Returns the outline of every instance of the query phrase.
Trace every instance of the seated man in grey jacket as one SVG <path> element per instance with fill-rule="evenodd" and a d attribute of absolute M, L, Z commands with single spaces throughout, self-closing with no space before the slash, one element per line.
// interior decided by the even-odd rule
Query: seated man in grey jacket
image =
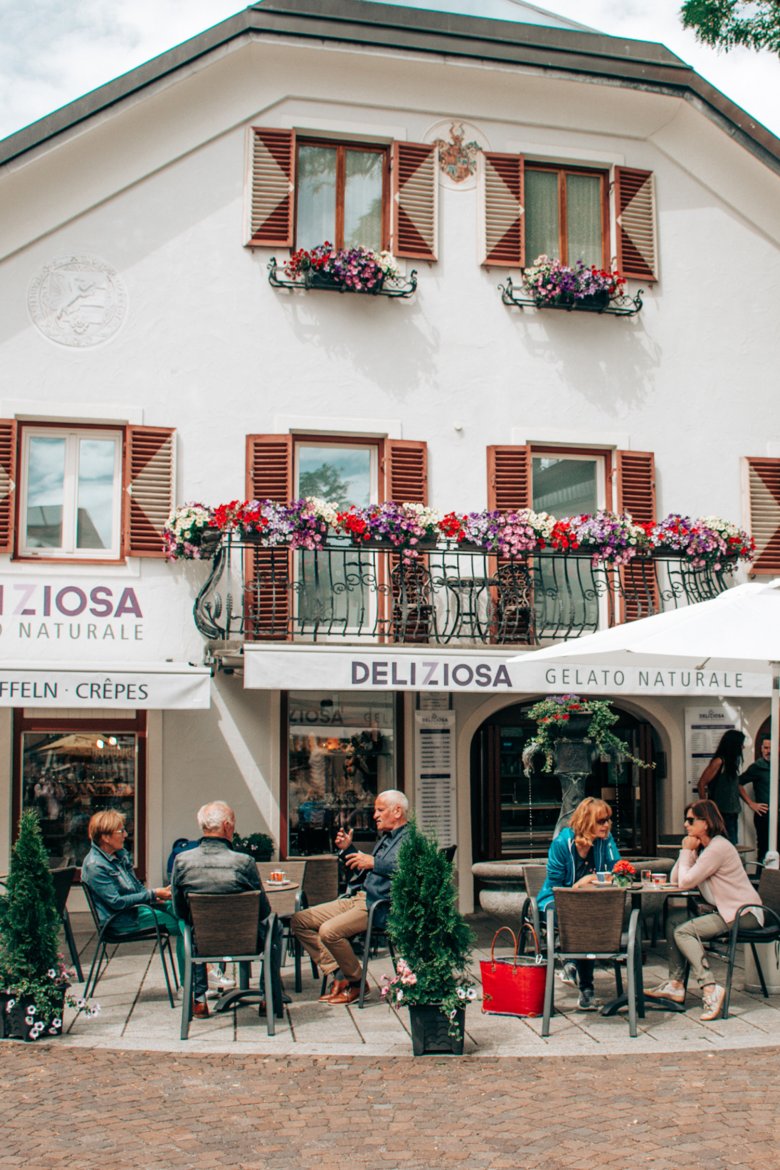
<path fill-rule="evenodd" d="M 172 904 L 175 914 L 181 919 L 187 920 L 189 915 L 187 900 L 188 894 L 226 894 L 262 889 L 255 861 L 251 856 L 232 850 L 232 843 L 235 830 L 235 813 L 225 802 L 215 801 L 202 806 L 198 811 L 197 819 L 202 835 L 197 846 L 178 855 L 175 860 L 171 877 Z M 207 983 L 207 972 L 204 964 L 193 964 L 194 1017 L 207 1018 L 209 1013 L 206 1001 Z M 265 919 L 272 911 L 266 895 L 261 892 L 260 918 Z"/>
<path fill-rule="evenodd" d="M 359 888 L 355 889 L 355 880 L 350 882 L 349 897 L 318 905 L 293 915 L 291 923 L 292 932 L 299 940 L 325 976 L 331 976 L 332 982 L 320 1000 L 333 1005 L 349 1005 L 359 997 L 361 965 L 348 939 L 366 930 L 370 908 L 376 901 L 389 898 L 392 878 L 396 867 L 401 843 L 408 830 L 408 798 L 398 790 L 381 792 L 376 798 L 373 817 L 380 837 L 372 853 L 359 852 L 352 845 L 352 832 L 339 831 L 335 840 L 345 864 L 361 882 Z M 375 925 L 383 926 L 387 918 L 386 912 Z"/>

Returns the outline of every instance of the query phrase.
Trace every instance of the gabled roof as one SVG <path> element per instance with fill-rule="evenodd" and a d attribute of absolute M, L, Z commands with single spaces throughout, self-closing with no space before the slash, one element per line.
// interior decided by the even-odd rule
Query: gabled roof
<path fill-rule="evenodd" d="M 359 0 L 264 0 L 34 123 L 0 143 L 0 163 L 6 163 L 237 39 L 278 36 L 412 52 L 515 65 L 669 95 L 691 102 L 725 132 L 773 170 L 780 172 L 780 140 L 662 45 L 591 32 L 522 22 L 488 19 Z"/>

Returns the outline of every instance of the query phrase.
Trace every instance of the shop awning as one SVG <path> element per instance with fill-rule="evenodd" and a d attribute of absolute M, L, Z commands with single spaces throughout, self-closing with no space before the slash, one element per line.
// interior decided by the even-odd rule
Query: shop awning
<path fill-rule="evenodd" d="M 274 690 L 377 690 L 425 692 L 535 694 L 575 692 L 579 694 L 677 696 L 727 695 L 764 698 L 770 693 L 767 676 L 757 671 L 682 668 L 672 657 L 647 667 L 604 663 L 597 666 L 576 660 L 545 661 L 532 652 L 520 655 L 514 650 L 486 652 L 480 649 L 445 650 L 422 647 L 318 647 L 295 645 L 284 647 L 253 644 L 244 648 L 244 688 Z"/>
<path fill-rule="evenodd" d="M 161 662 L 146 664 L 81 664 L 5 662 L 0 667 L 0 707 L 30 707 L 166 709 L 204 709 L 210 706 L 210 671 L 204 667 L 195 667 L 187 663 Z"/>

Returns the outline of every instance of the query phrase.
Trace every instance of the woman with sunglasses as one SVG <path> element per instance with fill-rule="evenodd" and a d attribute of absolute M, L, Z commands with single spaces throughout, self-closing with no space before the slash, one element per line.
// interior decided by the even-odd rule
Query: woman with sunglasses
<path fill-rule="evenodd" d="M 683 889 L 699 888 L 705 900 L 716 908 L 716 912 L 689 918 L 687 907 L 669 910 L 666 930 L 669 970 L 668 980 L 656 989 L 645 991 L 647 997 L 668 999 L 681 1004 L 685 1001 L 684 977 L 688 963 L 702 991 L 704 1010 L 700 1017 L 702 1021 L 716 1020 L 721 1014 L 725 997 L 725 988 L 714 981 L 703 944 L 729 930 L 741 905 L 760 903 L 760 898 L 750 882 L 737 851 L 728 838 L 726 826 L 717 805 L 712 800 L 702 800 L 687 806 L 685 814 L 685 835 L 681 844 L 681 852 L 669 879 Z M 742 913 L 741 924 L 748 929 L 763 925 L 763 915 L 759 908 Z"/>
<path fill-rule="evenodd" d="M 617 846 L 611 834 L 612 809 L 605 801 L 587 796 L 572 813 L 569 827 L 564 828 L 552 842 L 548 854 L 546 879 L 537 899 L 540 914 L 544 914 L 548 906 L 554 899 L 553 887 L 587 888 L 598 882 L 597 873 L 611 870 L 620 857 Z M 575 971 L 580 990 L 579 1010 L 594 1011 L 600 1006 L 594 995 L 594 961 L 581 960 L 565 966 L 563 976 L 565 981 L 574 982 Z"/>

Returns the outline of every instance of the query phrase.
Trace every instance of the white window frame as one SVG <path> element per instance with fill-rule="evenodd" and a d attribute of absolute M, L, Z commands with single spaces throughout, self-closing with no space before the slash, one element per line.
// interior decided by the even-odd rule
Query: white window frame
<path fill-rule="evenodd" d="M 22 433 L 20 476 L 19 535 L 18 556 L 28 558 L 87 561 L 98 560 L 115 561 L 121 559 L 122 529 L 122 489 L 123 431 L 119 429 L 30 426 L 25 426 Z M 78 500 L 78 448 L 80 440 L 87 439 L 113 440 L 115 449 L 114 460 L 114 493 L 112 513 L 113 544 L 108 548 L 76 548 L 76 527 Z M 31 546 L 27 542 L 28 474 L 31 440 L 44 437 L 66 439 L 63 495 L 62 544 L 60 548 Z"/>

